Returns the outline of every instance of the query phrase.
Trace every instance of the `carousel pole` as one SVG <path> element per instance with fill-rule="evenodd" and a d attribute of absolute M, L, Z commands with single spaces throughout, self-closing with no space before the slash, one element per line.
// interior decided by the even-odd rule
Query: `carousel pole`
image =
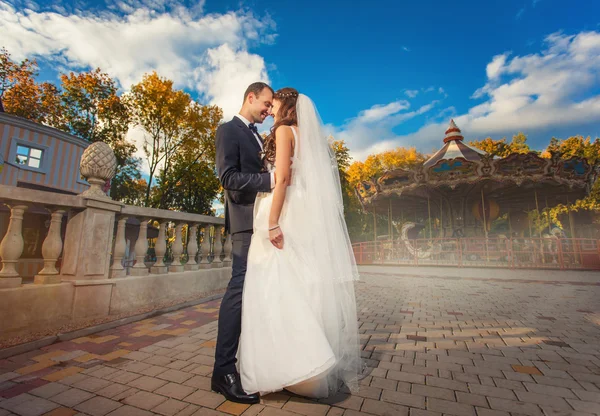
<path fill-rule="evenodd" d="M 432 231 L 431 214 L 430 203 L 430 199 L 429 195 L 427 199 L 428 207 L 428 213 L 429 229 L 429 233 L 430 241 L 432 238 Z"/>
<path fill-rule="evenodd" d="M 544 244 L 542 238 L 542 232 L 540 229 L 539 233 L 540 243 L 540 248 L 542 263 L 545 264 Z M 538 200 L 537 190 L 534 190 L 535 199 L 536 205 L 536 212 L 539 220 L 540 216 Z"/>
<path fill-rule="evenodd" d="M 536 205 L 536 212 L 539 219 L 540 216 L 538 200 L 537 190 L 534 190 L 535 201 Z M 540 229 L 539 235 L 540 239 L 542 237 L 541 232 L 541 230 Z"/>
<path fill-rule="evenodd" d="M 392 237 L 392 198 L 390 198 L 390 202 L 388 208 L 388 237 L 391 241 Z"/>
<path fill-rule="evenodd" d="M 482 215 L 484 223 L 485 242 L 486 256 L 486 261 L 489 262 L 489 258 L 488 237 L 487 222 L 485 210 L 486 209 L 484 196 L 483 187 L 481 188 L 482 208 Z"/>
<path fill-rule="evenodd" d="M 443 225 L 443 199 L 444 198 L 440 197 L 440 225 L 441 237 L 444 238 L 445 236 Z"/>
<path fill-rule="evenodd" d="M 572 212 L 569 208 L 570 202 L 567 196 L 567 206 L 568 212 L 569 224 L 571 235 L 571 240 L 573 243 L 573 248 L 574 254 L 573 252 L 574 261 L 578 261 L 580 265 L 582 261 L 581 257 L 581 253 L 579 249 L 579 244 L 576 239 L 575 230 L 574 218 Z"/>
<path fill-rule="evenodd" d="M 552 234 L 551 229 L 551 222 L 550 213 L 548 209 L 548 204 L 547 195 L 545 198 L 545 208 L 547 216 L 548 222 L 548 230 L 550 235 Z"/>
<path fill-rule="evenodd" d="M 487 240 L 488 237 L 487 222 L 485 211 L 486 207 L 485 206 L 485 202 L 483 188 L 481 189 L 482 207 L 482 214 L 484 225 L 484 232 L 486 240 Z"/>

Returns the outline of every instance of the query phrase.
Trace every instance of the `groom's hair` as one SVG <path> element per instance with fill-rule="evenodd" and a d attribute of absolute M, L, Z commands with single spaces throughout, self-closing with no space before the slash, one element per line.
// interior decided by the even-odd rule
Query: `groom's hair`
<path fill-rule="evenodd" d="M 244 103 L 250 93 L 254 93 L 254 95 L 258 97 L 262 91 L 266 88 L 268 88 L 274 95 L 274 90 L 267 84 L 263 82 L 256 82 L 249 85 L 244 94 Z"/>

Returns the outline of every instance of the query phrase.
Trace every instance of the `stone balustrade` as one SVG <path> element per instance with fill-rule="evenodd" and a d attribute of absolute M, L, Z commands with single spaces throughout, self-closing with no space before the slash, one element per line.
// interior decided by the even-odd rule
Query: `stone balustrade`
<path fill-rule="evenodd" d="M 10 211 L 7 230 L 0 243 L 0 317 L 0 339 L 7 334 L 15 334 L 42 326 L 46 329 L 73 320 L 118 314 L 163 303 L 198 294 L 225 288 L 231 273 L 231 238 L 224 235 L 224 219 L 208 216 L 164 210 L 129 206 L 113 200 L 102 191 L 101 186 L 114 175 L 114 156 L 109 148 L 102 143 L 94 143 L 87 148 L 82 159 L 81 173 L 86 174 L 91 187 L 80 195 L 71 195 L 0 185 L 0 204 L 6 205 Z M 22 255 L 24 244 L 23 228 L 30 212 L 48 212 L 47 230 L 40 230 L 45 235 L 42 246 L 43 267 L 30 284 L 25 284 L 16 267 Z M 132 267 L 126 260 L 132 257 L 127 250 L 133 250 L 135 257 Z M 137 230 L 132 238 L 131 226 L 138 223 Z M 153 246 L 154 256 L 149 256 L 149 241 Z"/>

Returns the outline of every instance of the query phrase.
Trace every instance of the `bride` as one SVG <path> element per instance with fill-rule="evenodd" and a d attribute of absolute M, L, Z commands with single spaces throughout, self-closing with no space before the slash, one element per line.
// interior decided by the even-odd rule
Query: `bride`
<path fill-rule="evenodd" d="M 342 194 L 336 159 L 323 130 L 320 118 L 312 101 L 292 88 L 283 88 L 275 93 L 272 111 L 275 123 L 265 144 L 265 163 L 270 170 L 275 170 L 276 185 L 272 193 L 258 193 L 254 210 L 254 231 L 249 251 L 242 303 L 242 328 L 238 353 L 239 373 L 246 393 L 266 394 L 284 389 L 303 396 L 321 398 L 329 396 L 345 384 L 353 392 L 357 392 L 361 364 L 354 284 L 358 274 L 343 214 Z"/>

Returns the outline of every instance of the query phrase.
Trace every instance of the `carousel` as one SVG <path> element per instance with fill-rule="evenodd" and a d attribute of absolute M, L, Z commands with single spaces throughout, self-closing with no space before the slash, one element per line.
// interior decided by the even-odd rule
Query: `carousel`
<path fill-rule="evenodd" d="M 465 144 L 460 130 L 452 119 L 445 134 L 443 147 L 421 165 L 412 170 L 396 169 L 357 184 L 356 193 L 364 211 L 373 214 L 373 218 L 387 218 L 388 233 L 384 238 L 376 236 L 373 242 L 355 244 L 357 259 L 363 263 L 380 262 L 439 265 L 521 267 L 600 268 L 597 238 L 577 238 L 577 230 L 586 224 L 576 224 L 575 216 L 568 214 L 558 226 L 552 222 L 547 210 L 559 204 L 568 204 L 587 196 L 597 176 L 598 169 L 582 158 L 561 159 L 556 153 L 545 159 L 533 152 L 522 154 L 515 153 L 503 158 L 497 158 Z"/>

